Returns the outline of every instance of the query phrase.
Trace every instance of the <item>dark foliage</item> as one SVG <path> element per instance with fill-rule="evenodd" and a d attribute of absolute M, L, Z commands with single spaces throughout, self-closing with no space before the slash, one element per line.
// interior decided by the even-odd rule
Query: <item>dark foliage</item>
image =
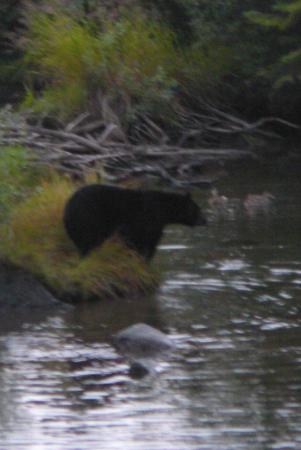
<path fill-rule="evenodd" d="M 21 53 L 17 47 L 16 36 L 21 27 L 21 0 L 12 0 L 7 2 L 3 1 L 0 4 L 0 104 L 9 101 L 16 101 L 18 98 L 18 94 L 22 87 L 22 79 L 24 74 L 22 68 L 21 57 Z"/>

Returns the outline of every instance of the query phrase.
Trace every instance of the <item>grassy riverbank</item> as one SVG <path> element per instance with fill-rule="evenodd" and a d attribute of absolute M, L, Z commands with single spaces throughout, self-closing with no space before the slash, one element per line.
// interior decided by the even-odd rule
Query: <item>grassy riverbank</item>
<path fill-rule="evenodd" d="M 12 199 L 10 209 L 1 230 L 1 258 L 8 263 L 29 272 L 35 276 L 60 298 L 70 300 L 85 300 L 95 298 L 113 298 L 117 296 L 133 296 L 151 291 L 158 283 L 158 274 L 143 259 L 123 245 L 116 236 L 82 260 L 73 244 L 66 235 L 62 221 L 63 209 L 66 201 L 76 187 L 71 181 L 64 177 L 50 175 L 48 179 L 38 183 L 26 197 L 20 195 L 20 200 L 16 202 Z"/>

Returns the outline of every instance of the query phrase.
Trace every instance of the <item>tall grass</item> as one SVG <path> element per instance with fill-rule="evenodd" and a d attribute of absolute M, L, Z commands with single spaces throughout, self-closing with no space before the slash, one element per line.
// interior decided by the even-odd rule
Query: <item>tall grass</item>
<path fill-rule="evenodd" d="M 155 271 L 149 267 L 141 257 L 129 249 L 115 237 L 83 259 L 79 257 L 77 250 L 67 236 L 65 232 L 62 219 L 65 202 L 74 190 L 74 185 L 66 179 L 60 178 L 54 178 L 53 180 L 44 182 L 38 191 L 33 194 L 29 199 L 17 205 L 12 214 L 10 223 L 1 229 L 2 238 L 1 247 L 2 257 L 13 265 L 20 267 L 32 273 L 61 298 L 80 300 L 93 298 L 114 297 L 121 295 L 134 295 L 152 290 L 156 285 L 158 280 Z"/>

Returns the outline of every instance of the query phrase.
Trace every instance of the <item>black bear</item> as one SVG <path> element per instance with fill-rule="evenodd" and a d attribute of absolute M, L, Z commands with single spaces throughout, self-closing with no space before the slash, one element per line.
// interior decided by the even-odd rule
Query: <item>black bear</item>
<path fill-rule="evenodd" d="M 191 226 L 199 224 L 205 225 L 206 221 L 196 203 L 191 199 L 190 194 L 183 194 L 163 192 L 152 190 L 135 190 L 106 185 L 92 184 L 83 187 L 76 191 L 66 203 L 64 214 L 64 223 L 67 233 L 78 249 L 82 256 L 87 255 L 90 251 L 99 246 L 116 232 L 126 244 L 147 259 L 152 258 L 162 234 L 165 225 L 175 223 Z"/>

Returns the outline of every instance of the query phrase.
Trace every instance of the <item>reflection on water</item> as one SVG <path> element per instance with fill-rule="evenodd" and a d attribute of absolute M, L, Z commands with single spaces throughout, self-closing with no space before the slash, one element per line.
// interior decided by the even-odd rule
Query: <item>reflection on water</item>
<path fill-rule="evenodd" d="M 160 291 L 152 298 L 88 304 L 66 309 L 58 307 L 55 313 L 49 311 L 44 317 L 35 315 L 14 323 L 13 314 L 0 318 L 0 324 L 6 324 L 0 331 L 0 449 L 19 450 L 93 450 L 97 449 L 164 450 L 301 449 L 301 326 L 300 189 L 298 181 L 269 181 L 268 189 L 276 196 L 275 208 L 269 216 L 257 217 L 251 220 L 242 214 L 224 218 L 213 218 L 209 227 L 189 233 L 184 229 L 177 228 L 169 230 L 154 263 L 161 266 L 164 277 Z M 136 322 L 145 322 L 170 334 L 179 352 L 159 366 L 157 375 L 134 381 L 129 377 L 127 364 L 114 350 L 110 343 L 110 335 Z M 248 192 L 247 180 L 241 180 L 235 187 L 235 179 L 226 193 L 228 197 L 241 198 L 241 188 Z"/>

